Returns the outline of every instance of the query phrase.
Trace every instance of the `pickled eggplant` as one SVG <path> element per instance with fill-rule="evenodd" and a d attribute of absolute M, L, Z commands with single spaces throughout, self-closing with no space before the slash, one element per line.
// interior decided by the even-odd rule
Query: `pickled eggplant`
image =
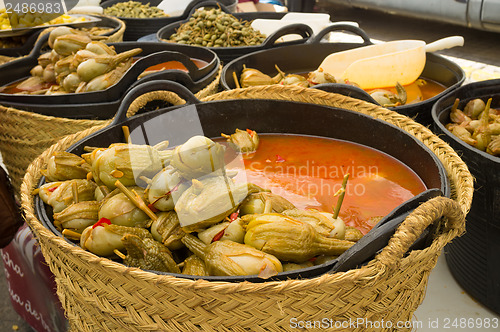
<path fill-rule="evenodd" d="M 276 257 L 258 250 L 250 246 L 226 240 L 213 242 L 209 245 L 205 245 L 202 241 L 188 233 L 182 240 L 185 245 L 197 256 L 205 262 L 208 271 L 210 275 L 223 276 L 250 275 L 258 275 L 263 278 L 268 278 L 282 271 L 282 264 Z"/>
<path fill-rule="evenodd" d="M 84 159 L 74 154 L 63 151 L 58 151 L 53 154 L 49 159 L 47 163 L 47 169 L 41 172 L 47 179 L 47 180 L 52 182 L 57 181 L 61 181 L 75 179 L 86 179 L 87 175 L 91 170 L 90 165 L 86 163 Z"/>
<path fill-rule="evenodd" d="M 54 214 L 54 224 L 60 225 L 62 229 L 69 229 L 78 233 L 82 233 L 85 228 L 96 223 L 99 220 L 98 213 L 100 206 L 100 202 L 94 201 L 85 201 L 81 202 L 75 203 L 66 208 L 60 212 Z"/>
<path fill-rule="evenodd" d="M 243 221 L 239 218 L 234 219 L 236 220 L 230 221 L 222 222 L 202 231 L 198 232 L 198 238 L 203 241 L 207 245 L 213 242 L 221 240 L 230 240 L 239 243 L 243 243 L 244 239 L 245 231 L 243 227 Z"/>
<path fill-rule="evenodd" d="M 119 193 L 104 200 L 99 211 L 99 218 L 105 218 L 109 220 L 114 224 L 123 226 L 136 227 L 144 227 L 149 219 L 150 219 L 148 215 L 134 204 L 124 193 Z M 131 187 L 139 196 L 144 197 L 144 189 L 140 187 Z"/>
<path fill-rule="evenodd" d="M 158 214 L 158 219 L 154 221 L 151 226 L 151 233 L 156 241 L 163 243 L 168 249 L 173 250 L 179 249 L 184 246 L 181 241 L 182 237 L 186 234 L 180 227 L 179 220 L 175 211 L 170 211 L 168 212 L 162 212 Z"/>
<path fill-rule="evenodd" d="M 210 274 L 209 273 L 203 260 L 201 259 L 197 256 L 193 254 L 185 259 L 182 274 L 190 275 L 203 276 L 207 276 Z"/>
<path fill-rule="evenodd" d="M 491 108 L 492 99 L 490 97 L 486 103 L 480 99 L 474 99 L 469 101 L 465 106 L 463 111 L 458 108 L 460 100 L 456 99 L 454 104 L 451 108 L 450 113 L 450 122 L 445 127 L 454 135 L 466 143 L 480 150 L 495 156 L 500 156 L 500 142 L 499 138 L 500 132 L 500 110 Z"/>
<path fill-rule="evenodd" d="M 246 197 L 250 192 L 260 190 L 256 187 L 245 183 L 241 184 L 234 183 L 232 179 L 223 176 L 217 177 L 207 177 L 199 180 L 193 179 L 192 184 L 187 190 L 182 193 L 175 205 L 175 210 L 179 216 L 180 224 L 186 232 L 190 232 L 205 228 L 221 221 L 232 213 L 236 211 L 239 205 Z"/>
<path fill-rule="evenodd" d="M 128 254 L 123 260 L 124 264 L 129 266 L 136 267 L 146 270 L 150 270 L 166 272 L 180 273 L 180 270 L 173 258 L 171 252 L 165 246 L 151 238 L 142 238 L 136 235 L 130 234 L 125 234 L 121 240 Z"/>
<path fill-rule="evenodd" d="M 172 166 L 168 166 L 156 174 L 152 179 L 146 190 L 146 194 L 149 202 L 156 209 L 160 211 L 169 211 L 174 209 L 175 202 L 185 189 L 187 189 L 188 185 L 176 170 Z"/>
<path fill-rule="evenodd" d="M 124 186 L 133 186 L 137 184 L 135 180 L 143 176 L 154 175 L 167 166 L 170 161 L 172 154 L 171 150 L 160 151 L 153 146 L 128 144 L 113 144 L 107 149 L 100 151 L 92 163 L 92 171 L 94 179 L 98 184 L 104 184 L 110 188 L 115 188 L 115 183 L 118 179 Z"/>
<path fill-rule="evenodd" d="M 244 243 L 257 249 L 276 256 L 278 259 L 298 263 L 302 263 L 320 254 L 335 255 L 340 255 L 354 244 L 354 242 L 325 237 L 317 232 L 314 227 L 307 223 L 279 214 L 271 214 L 251 215 L 241 217 L 247 222 Z"/>
<path fill-rule="evenodd" d="M 258 134 L 254 131 L 249 129 L 245 130 L 236 129 L 235 133 L 231 135 L 221 134 L 221 136 L 225 137 L 232 145 L 236 150 L 246 154 L 255 152 L 257 150 L 259 143 L 259 139 Z"/>
<path fill-rule="evenodd" d="M 225 150 L 223 146 L 204 136 L 194 136 L 183 144 L 175 148 L 173 154 L 171 164 L 185 179 L 195 179 L 224 169 L 224 156 Z"/>
<path fill-rule="evenodd" d="M 52 206 L 54 213 L 60 212 L 72 204 L 76 202 L 74 194 L 74 190 L 76 187 L 76 193 L 78 196 L 78 201 L 89 201 L 94 200 L 94 193 L 97 186 L 94 182 L 83 179 L 75 179 L 62 182 L 55 185 L 51 184 L 47 184 L 49 189 L 44 191 L 44 194 L 39 195 L 41 198 L 45 197 L 46 203 Z"/>
<path fill-rule="evenodd" d="M 128 227 L 110 224 L 112 223 L 108 220 L 102 217 L 98 222 L 91 226 L 88 226 L 82 233 L 80 241 L 80 246 L 84 249 L 89 251 L 97 255 L 108 257 L 115 255 L 115 250 L 121 250 L 125 248 L 122 238 L 125 234 L 132 234 L 141 238 L 153 238 L 147 230 L 136 227 Z"/>
<path fill-rule="evenodd" d="M 253 214 L 259 214 L 269 212 L 281 213 L 286 210 L 294 209 L 296 207 L 290 202 L 281 196 L 268 192 L 260 192 L 251 194 L 243 201 L 240 207 L 240 215 Z M 270 211 L 265 211 L 266 207 L 266 203 L 270 207 Z"/>

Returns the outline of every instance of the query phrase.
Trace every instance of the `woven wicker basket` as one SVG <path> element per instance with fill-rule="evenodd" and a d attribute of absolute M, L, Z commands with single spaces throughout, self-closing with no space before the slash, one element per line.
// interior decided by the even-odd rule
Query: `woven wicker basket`
<path fill-rule="evenodd" d="M 81 131 L 88 128 L 93 127 L 101 128 L 109 124 L 111 120 L 90 120 L 72 119 L 48 116 L 38 114 L 0 105 L 0 151 L 16 192 L 19 193 L 19 189 L 26 169 L 31 162 L 45 150 L 64 136 Z M 215 93 L 218 91 L 222 68 L 221 65 L 215 79 L 202 90 L 194 95 L 198 98 L 203 98 Z M 176 95 L 168 92 L 161 94 L 150 93 L 151 98 L 162 99 L 169 103 L 176 105 L 185 102 Z M 141 105 L 138 99 L 135 107 L 130 110 L 134 112 L 140 109 L 146 102 Z M 148 101 L 145 97 L 144 101 Z"/>
<path fill-rule="evenodd" d="M 245 98 L 287 99 L 346 108 L 364 113 L 391 123 L 414 135 L 434 152 L 447 169 L 453 190 L 453 199 L 438 197 L 423 203 L 404 221 L 383 251 L 365 266 L 345 272 L 323 275 L 312 279 L 279 281 L 256 283 L 245 282 L 237 283 L 195 281 L 156 274 L 133 268 L 99 257 L 70 244 L 44 227 L 35 215 L 32 191 L 36 187 L 47 159 L 54 151 L 63 150 L 98 129 L 94 127 L 64 138 L 48 149 L 28 167 L 21 189 L 22 205 L 27 221 L 39 240 L 43 254 L 56 279 L 58 294 L 73 330 L 78 331 L 276 331 L 296 330 L 292 322 L 305 321 L 313 322 L 327 319 L 332 322 L 350 322 L 361 318 L 371 322 L 410 321 L 413 313 L 424 298 L 428 277 L 445 245 L 465 231 L 464 218 L 470 207 L 473 189 L 473 180 L 466 166 L 451 148 L 426 128 L 410 119 L 389 110 L 348 97 L 310 89 L 273 87 L 230 91 L 217 94 L 207 99 L 213 100 Z M 445 217 L 439 232 L 427 248 L 405 254 L 408 248 L 427 226 L 441 216 Z M 364 326 L 340 329 L 366 331 Z"/>

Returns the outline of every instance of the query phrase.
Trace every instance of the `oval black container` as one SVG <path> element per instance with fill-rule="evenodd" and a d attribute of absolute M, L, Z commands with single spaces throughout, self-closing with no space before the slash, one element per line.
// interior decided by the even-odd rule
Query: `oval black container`
<path fill-rule="evenodd" d="M 239 78 L 244 65 L 248 68 L 255 68 L 272 77 L 277 74 L 276 65 L 283 71 L 287 73 L 297 73 L 310 72 L 316 70 L 326 56 L 332 53 L 343 51 L 372 44 L 369 38 L 364 31 L 354 26 L 341 24 L 329 26 L 316 35 L 307 44 L 289 46 L 282 48 L 258 51 L 237 58 L 224 66 L 221 80 L 221 84 L 224 89 L 228 90 L 236 88 L 233 77 L 233 71 Z M 432 124 L 431 109 L 433 104 L 441 97 L 447 93 L 456 89 L 465 81 L 465 73 L 457 64 L 439 55 L 431 53 L 426 53 L 426 64 L 421 77 L 435 81 L 445 86 L 446 90 L 439 94 L 422 102 L 395 107 L 392 110 L 415 119 L 420 123 L 427 126 Z M 321 43 L 321 38 L 327 33 L 334 31 L 348 31 L 363 37 L 363 43 Z M 336 88 L 329 87 L 327 83 L 317 87 L 328 92 L 336 92 Z M 358 88 L 352 95 L 358 94 Z M 343 88 L 349 90 L 348 86 Z M 368 98 L 372 98 L 366 94 Z"/>
<path fill-rule="evenodd" d="M 311 28 L 304 24 L 293 24 L 282 28 L 268 36 L 262 44 L 253 46 L 233 47 L 211 47 L 209 48 L 217 54 L 224 65 L 239 57 L 256 51 L 265 50 L 283 47 L 289 45 L 303 44 L 309 40 L 313 33 Z M 193 8 L 190 15 L 187 19 L 170 24 L 158 30 L 156 36 L 159 41 L 165 40 L 169 40 L 170 36 L 176 32 L 181 25 L 189 21 L 189 18 L 197 8 L 206 7 L 218 7 L 213 1 L 206 1 Z M 249 12 L 247 13 L 231 13 L 238 19 L 246 21 L 251 21 L 258 18 L 273 19 L 281 19 L 286 13 L 258 12 Z M 303 38 L 285 42 L 277 42 L 282 36 L 297 34 Z M 225 8 L 221 8 L 223 11 L 228 12 Z"/>
<path fill-rule="evenodd" d="M 450 122 L 449 117 L 450 109 L 456 98 L 460 99 L 459 109 L 463 109 L 464 105 L 471 99 L 479 98 L 485 101 L 492 97 L 491 108 L 500 108 L 500 80 L 489 80 L 465 85 L 453 92 L 446 95 L 436 102 L 432 109 L 434 131 L 453 148 L 457 151 L 470 170 L 476 181 L 474 195 L 470 212 L 467 216 L 466 233 L 453 241 L 445 247 L 445 254 L 446 260 L 452 274 L 461 286 L 471 295 L 479 301 L 500 315 L 500 173 L 500 157 L 493 156 L 470 146 L 455 136 L 445 128 L 445 124 Z"/>
<path fill-rule="evenodd" d="M 219 71 L 220 61 L 215 53 L 205 48 L 174 44 L 142 42 L 124 42 L 108 44 L 114 46 L 118 53 L 135 48 L 142 48 L 143 50 L 140 56 L 148 56 L 148 60 L 140 64 L 136 63 L 132 66 L 118 83 L 105 90 L 95 92 L 49 96 L 43 95 L 16 95 L 0 93 L 0 104 L 40 114 L 60 117 L 84 119 L 109 119 L 113 117 L 117 110 L 121 100 L 128 90 L 139 83 L 155 79 L 161 79 L 170 80 L 181 83 L 194 93 L 203 89 L 215 79 Z M 37 65 L 37 60 L 44 40 L 40 39 L 30 55 L 10 62 L 1 66 L 0 87 L 29 76 L 31 68 Z M 135 79 L 146 67 L 170 60 L 182 61 L 189 70 L 189 74 L 179 70 L 169 70 L 149 75 L 139 80 Z M 208 65 L 199 69 L 188 59 L 193 58 L 205 61 Z"/>
<path fill-rule="evenodd" d="M 165 134 L 185 127 L 171 119 L 178 119 L 179 114 L 196 114 L 195 118 L 184 119 L 188 123 L 195 123 L 199 120 L 204 135 L 208 137 L 220 137 L 220 132 L 233 132 L 237 128 L 251 128 L 259 133 L 279 133 L 307 135 L 338 139 L 356 143 L 376 149 L 393 157 L 405 164 L 415 172 L 429 189 L 433 188 L 438 189 L 424 195 L 423 200 L 436 196 L 438 191 L 449 197 L 450 189 L 444 168 L 439 160 L 424 144 L 408 133 L 397 127 L 357 112 L 313 104 L 276 100 L 229 100 L 201 103 L 181 85 L 172 82 L 154 81 L 139 85 L 125 97 L 112 125 L 74 144 L 67 150 L 78 155 L 82 154 L 85 146 L 108 147 L 111 143 L 124 142 L 122 126 L 129 126 L 132 139 L 136 144 L 155 144 L 166 139 Z M 190 104 L 170 119 L 168 113 L 177 110 L 179 106 L 161 109 L 135 116 L 127 119 L 126 112 L 130 103 L 143 93 L 167 88 L 178 94 Z M 338 261 L 333 261 L 303 269 L 281 273 L 269 279 L 263 279 L 256 276 L 232 276 L 222 277 L 216 276 L 202 277 L 207 280 L 237 282 L 244 281 L 260 282 L 272 280 L 285 280 L 291 278 L 308 278 L 329 272 Z M 52 224 L 52 211 L 36 195 L 35 207 L 38 218 L 49 229 L 61 237 L 60 233 Z M 406 206 L 405 202 L 389 214 L 389 221 L 402 221 L 405 216 L 401 213 L 414 209 L 417 202 L 413 201 Z M 160 274 L 169 274 L 180 278 L 201 279 L 196 276 L 150 271 Z M 372 259 L 368 252 L 350 252 L 351 255 Z M 420 244 L 424 246 L 432 239 L 433 234 L 430 230 Z M 168 138 L 173 146 L 184 143 L 178 137 Z M 387 244 L 387 236 L 383 242 L 375 243 L 382 248 Z M 323 121 L 309 121 L 312 117 Z M 332 123 L 337 124 L 332 131 Z M 45 183 L 42 177 L 40 185 Z M 389 237 L 393 233 L 384 233 Z M 170 131 L 164 127 L 169 125 Z M 137 136 L 133 133 L 142 133 Z"/>
<path fill-rule="evenodd" d="M 25 44 L 24 42 L 22 46 L 14 48 L 0 48 L 0 55 L 12 57 L 16 57 L 28 55 L 32 50 L 35 46 L 38 37 L 43 30 L 37 30 L 27 38 Z M 101 20 L 94 26 L 101 27 L 108 27 L 114 29 L 102 35 L 104 36 L 108 36 L 112 35 L 118 31 L 122 27 L 123 23 L 118 20 L 111 17 L 103 16 L 97 16 Z"/>
<path fill-rule="evenodd" d="M 181 15 L 157 18 L 132 18 L 118 17 L 125 22 L 126 26 L 123 39 L 125 41 L 136 41 L 142 37 L 156 32 L 161 28 L 169 24 L 186 19 L 194 7 L 204 0 L 192 0 L 190 3 Z M 236 10 L 237 1 L 233 0 L 220 0 L 219 3 L 230 11 Z M 117 3 L 129 1 L 127 0 L 107 0 L 100 5 L 104 8 L 107 8 Z M 145 4 L 149 4 L 152 6 L 158 6 L 163 0 L 133 0 Z"/>

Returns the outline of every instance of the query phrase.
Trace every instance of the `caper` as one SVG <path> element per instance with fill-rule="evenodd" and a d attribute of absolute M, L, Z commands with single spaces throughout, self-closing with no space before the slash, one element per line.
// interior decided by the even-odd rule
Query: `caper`
<path fill-rule="evenodd" d="M 113 5 L 109 7 L 104 9 L 104 14 L 109 15 L 128 18 L 146 18 L 163 17 L 167 16 L 164 11 L 156 7 L 145 4 L 135 1 L 129 1 L 127 2 L 120 2 Z"/>
<path fill-rule="evenodd" d="M 247 45 L 251 42 L 255 44 L 259 44 L 261 40 L 265 39 L 263 35 L 258 31 L 253 30 L 250 25 L 250 22 L 240 21 L 231 15 L 223 12 L 219 8 L 215 9 L 206 9 L 202 8 L 197 10 L 187 23 L 181 24 L 177 32 L 170 37 L 170 40 L 175 41 L 181 40 L 192 45 L 194 44 L 209 47 L 218 47 L 243 46 Z"/>
<path fill-rule="evenodd" d="M 217 29 L 221 32 L 224 32 L 226 28 L 225 27 L 225 26 L 217 22 L 216 25 Z"/>

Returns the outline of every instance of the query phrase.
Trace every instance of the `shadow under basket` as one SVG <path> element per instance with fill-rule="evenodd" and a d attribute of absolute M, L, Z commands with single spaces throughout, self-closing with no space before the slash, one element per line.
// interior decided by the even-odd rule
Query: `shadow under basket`
<path fill-rule="evenodd" d="M 201 101 L 212 101 L 228 99 L 264 99 L 285 100 L 336 107 L 358 112 L 383 120 L 408 132 L 430 149 L 446 168 L 452 189 L 452 198 L 437 197 L 423 203 L 408 216 L 384 249 L 366 265 L 349 271 L 323 275 L 307 279 L 293 279 L 258 283 L 248 282 L 217 282 L 179 278 L 169 275 L 161 275 L 126 266 L 108 259 L 99 257 L 69 243 L 46 228 L 37 218 L 34 206 L 33 189 L 37 187 L 47 160 L 54 151 L 65 150 L 99 129 L 94 127 L 63 138 L 48 149 L 28 167 L 21 189 L 22 206 L 28 223 L 39 240 L 41 250 L 57 282 L 57 291 L 71 327 L 75 331 L 284 331 L 294 330 L 292 322 L 304 320 L 316 321 L 327 317 L 333 321 L 346 321 L 364 318 L 370 321 L 409 321 L 424 297 L 428 277 L 445 245 L 464 231 L 464 215 L 468 212 L 472 199 L 472 176 L 454 150 L 426 128 L 406 117 L 373 104 L 336 94 L 297 87 L 289 88 L 277 87 L 264 89 L 260 87 L 222 92 Z M 431 223 L 440 220 L 440 227 L 429 245 L 421 250 L 406 251 L 424 229 Z"/>
<path fill-rule="evenodd" d="M 490 155 L 466 144 L 456 137 L 443 126 L 449 122 L 450 109 L 456 98 L 460 99 L 459 109 L 462 109 L 469 100 L 479 98 L 486 102 L 488 98 L 492 98 L 491 107 L 499 109 L 500 105 L 500 80 L 490 80 L 466 85 L 440 99 L 433 107 L 432 114 L 434 121 L 434 131 L 438 134 L 456 150 L 467 165 L 475 179 L 476 187 L 470 212 L 467 218 L 467 225 L 465 234 L 448 245 L 445 249 L 446 261 L 452 274 L 460 285 L 471 295 L 490 309 L 500 314 L 500 266 L 499 262 L 500 250 L 500 157 Z"/>

